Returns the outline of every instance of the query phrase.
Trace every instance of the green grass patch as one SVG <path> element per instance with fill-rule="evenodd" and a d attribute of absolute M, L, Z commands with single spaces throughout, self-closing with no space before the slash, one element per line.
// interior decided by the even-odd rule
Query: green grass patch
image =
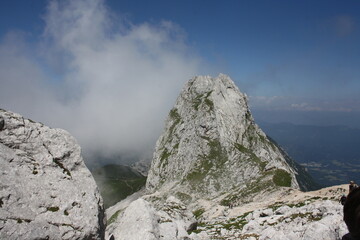
<path fill-rule="evenodd" d="M 110 217 L 108 221 L 108 225 L 109 225 L 114 222 L 115 222 L 117 218 L 122 211 L 123 210 L 119 210 L 117 211 Z"/>
<path fill-rule="evenodd" d="M 173 122 L 174 123 L 170 126 L 169 130 L 169 134 L 170 134 L 169 138 L 170 140 L 173 133 L 175 126 L 179 124 L 181 121 L 181 117 L 178 112 L 177 109 L 178 108 L 174 108 L 170 111 L 169 115 Z"/>
<path fill-rule="evenodd" d="M 190 202 L 192 199 L 193 198 L 189 195 L 185 193 L 179 192 L 178 192 L 174 195 L 183 202 L 186 203 Z"/>
<path fill-rule="evenodd" d="M 206 98 L 204 101 L 204 103 L 208 106 L 210 111 L 212 111 L 214 109 L 214 105 L 213 101 L 209 100 L 211 99 Z"/>
<path fill-rule="evenodd" d="M 59 210 L 59 207 L 55 206 L 56 207 L 47 207 L 47 211 L 56 212 Z"/>
<path fill-rule="evenodd" d="M 132 179 L 109 179 L 105 180 L 102 182 L 102 186 L 100 188 L 100 192 L 103 198 L 105 208 L 107 208 L 115 204 L 130 195 L 140 190 L 146 183 L 146 177 L 138 177 L 140 178 Z"/>
<path fill-rule="evenodd" d="M 228 161 L 227 153 L 226 152 L 221 145 L 220 141 L 217 139 L 213 140 L 207 137 L 201 137 L 209 142 L 207 142 L 210 149 L 208 155 L 202 155 L 198 156 L 198 160 L 192 172 L 191 172 L 186 176 L 186 180 L 198 183 L 202 181 L 207 175 L 211 175 L 215 177 L 218 176 L 215 174 L 222 174 L 222 167 L 226 161 Z M 203 190 L 200 187 L 199 190 Z"/>
<path fill-rule="evenodd" d="M 292 214 L 290 217 L 291 220 L 293 220 L 297 218 L 306 218 L 310 221 L 318 221 L 322 219 L 322 217 L 320 216 L 313 216 L 311 212 L 307 212 L 305 213 L 300 213 Z"/>
<path fill-rule="evenodd" d="M 246 188 L 243 189 L 239 192 L 235 194 L 230 194 L 223 199 L 220 203 L 220 205 L 227 206 L 234 203 L 239 201 L 244 202 L 245 199 L 249 199 L 246 201 L 250 201 L 251 196 L 264 190 L 271 189 L 274 187 L 274 183 L 270 180 L 264 180 L 264 179 L 267 175 L 272 173 L 266 173 L 260 177 L 255 181 L 248 184 L 247 184 Z"/>
<path fill-rule="evenodd" d="M 221 224 L 223 227 L 224 228 L 228 230 L 236 229 L 240 229 L 241 230 L 248 222 L 244 219 L 237 219 L 237 220 L 233 222 L 229 222 Z"/>
<path fill-rule="evenodd" d="M 304 202 L 298 202 L 300 203 L 291 204 L 287 204 L 287 206 L 289 206 L 291 208 L 295 207 L 298 208 L 305 206 L 307 204 Z"/>
<path fill-rule="evenodd" d="M 205 211 L 205 209 L 204 208 L 200 208 L 194 211 L 193 212 L 194 217 L 197 219 L 199 219 Z"/>
<path fill-rule="evenodd" d="M 284 203 L 282 202 L 276 202 L 273 204 L 268 206 L 268 208 L 271 208 L 274 212 L 278 209 L 284 205 Z"/>
<path fill-rule="evenodd" d="M 168 163 L 168 159 L 170 155 L 171 157 L 171 152 L 168 152 L 168 149 L 164 148 L 166 149 L 161 153 L 160 157 L 160 161 L 162 165 L 166 165 Z"/>
<path fill-rule="evenodd" d="M 209 99 L 208 99 L 212 91 L 210 91 L 210 92 L 202 94 L 197 95 L 197 97 L 192 101 L 192 105 L 195 110 L 198 111 L 200 106 L 203 102 L 209 107 L 209 111 L 212 111 L 214 107 L 214 106 L 213 102 Z"/>
<path fill-rule="evenodd" d="M 277 186 L 286 187 L 291 187 L 291 181 L 292 179 L 290 173 L 282 169 L 276 169 L 273 177 L 273 181 Z"/>
<path fill-rule="evenodd" d="M 249 157 L 249 159 L 248 160 L 256 164 L 262 172 L 265 168 L 266 164 L 266 162 L 261 161 L 261 159 L 256 156 L 251 150 L 242 145 L 238 143 L 235 143 L 234 145 L 235 149 L 236 149 Z"/>
<path fill-rule="evenodd" d="M 110 164 L 94 170 L 92 172 L 93 175 L 104 201 L 105 209 L 115 204 L 130 195 L 138 191 L 145 186 L 146 181 L 146 177 L 141 174 L 130 167 L 121 165 Z"/>

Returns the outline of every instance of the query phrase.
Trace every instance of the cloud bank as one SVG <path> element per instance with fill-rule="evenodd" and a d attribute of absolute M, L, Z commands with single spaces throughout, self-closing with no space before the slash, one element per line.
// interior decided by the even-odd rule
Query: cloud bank
<path fill-rule="evenodd" d="M 68 1 L 50 1 L 44 16 L 45 27 L 39 43 L 34 44 L 26 42 L 26 34 L 17 32 L 10 33 L 0 42 L 0 77 L 1 81 L 0 96 L 1 108 L 20 113 L 37 121 L 43 122 L 53 127 L 61 127 L 72 133 L 78 140 L 86 154 L 100 154 L 106 157 L 125 154 L 140 156 L 151 152 L 163 126 L 167 114 L 173 104 L 185 81 L 198 73 L 200 68 L 200 59 L 192 55 L 184 40 L 183 30 L 171 22 L 162 22 L 156 25 L 146 23 L 135 25 L 123 20 L 111 12 L 102 0 L 90 0 Z"/>

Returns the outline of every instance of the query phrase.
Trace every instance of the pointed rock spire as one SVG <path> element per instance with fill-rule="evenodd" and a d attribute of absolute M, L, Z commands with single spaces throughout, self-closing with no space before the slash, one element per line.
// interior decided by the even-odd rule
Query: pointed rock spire
<path fill-rule="evenodd" d="M 227 75 L 221 74 L 215 78 L 208 76 L 197 76 L 186 83 L 166 121 L 164 131 L 157 142 L 151 168 L 149 172 L 146 188 L 151 192 L 161 190 L 192 198 L 213 198 L 231 192 L 240 192 L 244 195 L 250 196 L 253 191 L 268 191 L 281 187 L 288 187 L 299 188 L 299 184 L 296 178 L 297 171 L 292 168 L 276 145 L 272 143 L 255 123 L 247 103 L 247 96 L 241 93 L 233 81 Z"/>

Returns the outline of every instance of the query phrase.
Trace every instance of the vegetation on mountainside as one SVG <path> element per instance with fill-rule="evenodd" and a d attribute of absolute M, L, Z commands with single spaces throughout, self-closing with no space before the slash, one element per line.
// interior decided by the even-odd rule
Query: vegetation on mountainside
<path fill-rule="evenodd" d="M 181 118 L 177 110 L 177 108 L 174 108 L 170 111 L 169 115 L 173 124 L 170 126 L 169 131 L 170 137 L 173 133 L 174 129 L 176 125 L 180 123 L 181 119 Z"/>
<path fill-rule="evenodd" d="M 235 143 L 234 145 L 235 149 L 236 149 L 244 154 L 246 154 L 248 157 L 247 161 L 249 161 L 256 164 L 262 172 L 265 168 L 266 164 L 266 162 L 261 161 L 251 150 L 238 143 Z"/>
<path fill-rule="evenodd" d="M 167 143 L 168 142 L 172 142 L 173 140 L 174 134 L 176 137 L 176 134 L 174 132 L 175 127 L 181 122 L 181 117 L 178 112 L 177 108 L 172 108 L 169 114 L 170 121 L 173 122 L 169 128 L 168 135 L 163 138 L 163 144 Z M 174 152 L 174 150 L 178 149 L 179 145 L 179 143 L 176 143 L 172 149 L 170 149 L 164 148 L 160 155 L 160 162 L 162 167 L 167 165 L 168 163 L 168 159 Z"/>
<path fill-rule="evenodd" d="M 228 157 L 226 151 L 221 145 L 220 141 L 217 139 L 212 139 L 203 136 L 202 138 L 207 140 L 207 144 L 209 148 L 209 153 L 205 155 L 201 155 L 199 156 L 195 166 L 190 173 L 186 176 L 186 180 L 198 184 L 202 182 L 207 175 L 212 175 L 221 174 L 221 170 L 224 163 L 228 161 Z M 199 190 L 202 190 L 200 186 Z"/>
<path fill-rule="evenodd" d="M 112 165 L 107 165 L 92 171 L 93 176 L 99 188 L 101 196 L 103 197 L 105 209 L 115 204 L 130 195 L 138 191 L 145 186 L 146 182 L 146 177 L 130 167 L 126 166 L 118 165 L 110 164 Z"/>
<path fill-rule="evenodd" d="M 193 198 L 189 195 L 185 193 L 180 192 L 176 192 L 175 197 L 182 201 L 182 202 L 186 204 L 190 202 L 192 199 Z"/>
<path fill-rule="evenodd" d="M 250 202 L 253 196 L 263 191 L 268 191 L 277 187 L 291 187 L 291 175 L 284 170 L 280 169 L 275 169 L 267 172 L 262 172 L 258 178 L 254 181 L 247 183 L 245 188 L 234 191 L 221 200 L 220 205 L 227 206 L 233 204 Z"/>
<path fill-rule="evenodd" d="M 161 154 L 160 156 L 160 160 L 161 166 L 163 166 L 168 164 L 168 159 L 171 155 L 171 151 L 170 153 L 166 147 Z"/>
<path fill-rule="evenodd" d="M 193 101 L 193 105 L 192 105 L 196 111 L 198 111 L 200 106 L 203 102 L 209 107 L 209 111 L 212 111 L 214 107 L 214 103 L 209 99 L 210 94 L 214 91 L 211 91 L 203 94 L 199 94 Z"/>
<path fill-rule="evenodd" d="M 199 219 L 205 211 L 205 209 L 204 208 L 200 208 L 193 211 L 194 218 L 195 217 L 197 219 Z"/>
<path fill-rule="evenodd" d="M 198 229 L 192 232 L 199 233 L 205 231 L 216 229 L 219 229 L 219 233 L 218 231 L 217 234 L 220 235 L 220 229 L 232 230 L 236 229 L 237 230 L 242 230 L 243 228 L 248 222 L 246 218 L 251 212 L 247 212 L 240 216 L 229 219 L 225 221 L 221 221 L 213 223 L 203 221 L 198 224 Z M 200 213 L 203 214 L 203 212 Z"/>
<path fill-rule="evenodd" d="M 116 221 L 117 218 L 122 211 L 123 210 L 119 210 L 117 211 L 111 216 L 107 222 L 108 226 L 109 225 Z"/>
<path fill-rule="evenodd" d="M 286 171 L 282 169 L 276 169 L 273 177 L 273 181 L 277 186 L 286 187 L 291 187 L 291 181 L 292 179 L 290 174 Z"/>

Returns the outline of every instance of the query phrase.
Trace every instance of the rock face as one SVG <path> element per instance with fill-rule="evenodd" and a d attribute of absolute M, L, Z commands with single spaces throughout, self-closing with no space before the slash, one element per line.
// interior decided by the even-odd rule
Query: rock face
<path fill-rule="evenodd" d="M 247 96 L 241 93 L 234 83 L 228 76 L 220 74 L 216 79 L 206 76 L 195 77 L 186 84 L 171 111 L 165 125 L 165 130 L 158 140 L 153 158 L 152 165 L 149 172 L 146 186 L 148 191 L 153 192 L 157 191 L 170 192 L 190 198 L 214 198 L 224 194 L 229 194 L 224 201 L 229 202 L 247 201 L 252 199 L 252 193 L 263 191 L 271 191 L 279 187 L 285 187 L 300 188 L 297 178 L 298 172 L 288 164 L 286 159 L 276 145 L 272 143 L 255 123 L 247 104 Z"/>
<path fill-rule="evenodd" d="M 94 180 L 82 160 L 80 147 L 69 133 L 60 129 L 52 129 L 40 123 L 36 123 L 17 114 L 0 110 L 0 120 L 3 124 L 0 134 L 0 239 L 104 239 L 105 228 L 103 203 Z"/>

